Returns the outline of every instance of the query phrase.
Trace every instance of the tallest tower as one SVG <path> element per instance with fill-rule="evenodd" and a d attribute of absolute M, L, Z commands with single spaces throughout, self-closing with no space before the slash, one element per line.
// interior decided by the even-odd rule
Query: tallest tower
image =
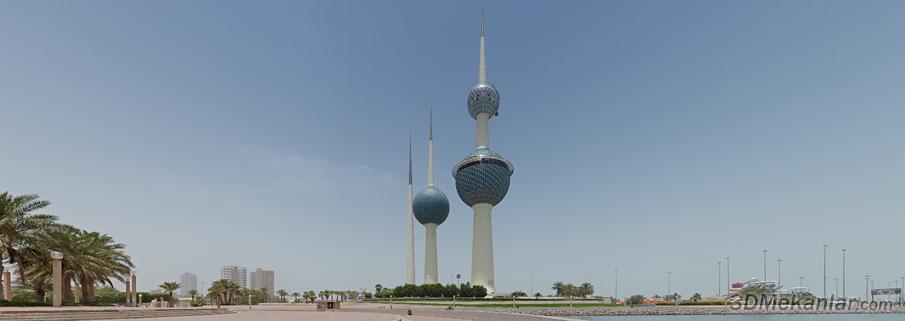
<path fill-rule="evenodd" d="M 486 72 L 484 9 L 482 5 L 481 17 L 479 68 L 479 81 L 469 92 L 467 102 L 469 114 L 476 122 L 477 134 L 475 150 L 454 166 L 453 171 L 457 192 L 462 201 L 474 209 L 471 284 L 484 286 L 489 294 L 495 293 L 495 284 L 493 262 L 492 233 L 491 215 L 493 207 L 502 201 L 508 191 L 513 170 L 512 164 L 500 155 L 489 149 L 489 119 L 498 115 L 499 101 L 499 94 L 495 87 L 487 81 Z"/>

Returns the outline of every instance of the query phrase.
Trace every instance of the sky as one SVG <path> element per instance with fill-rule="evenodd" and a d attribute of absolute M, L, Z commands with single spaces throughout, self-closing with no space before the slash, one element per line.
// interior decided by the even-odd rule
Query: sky
<path fill-rule="evenodd" d="M 426 184 L 428 112 L 433 108 L 436 184 L 450 197 L 451 213 L 438 232 L 440 280 L 458 273 L 469 280 L 472 211 L 457 198 L 451 167 L 474 148 L 475 125 L 466 108 L 467 91 L 477 82 L 480 1 L 0 1 L 0 189 L 16 194 L 39 194 L 62 222 L 109 234 L 126 245 L 138 272 L 140 289 L 149 290 L 188 271 L 207 284 L 219 277 L 219 266 L 233 264 L 276 271 L 276 287 L 290 290 L 365 289 L 404 282 L 408 137 L 413 135 L 415 191 Z M 491 0 L 486 3 L 487 74 L 501 93 L 500 115 L 491 119 L 491 147 L 516 166 L 507 198 L 494 209 L 494 251 L 497 291 L 550 292 L 552 282 L 592 282 L 601 296 L 614 294 L 614 268 L 619 268 L 619 294 L 664 294 L 669 272 L 674 293 L 713 295 L 719 290 L 718 263 L 729 255 L 732 281 L 763 276 L 763 249 L 768 249 L 768 279 L 778 278 L 778 258 L 782 259 L 782 283 L 802 283 L 822 295 L 823 244 L 827 244 L 829 294 L 841 272 L 841 248 L 848 248 L 847 285 L 849 293 L 864 293 L 864 274 L 872 274 L 878 288 L 905 275 L 905 259 L 897 243 L 905 230 L 905 129 L 905 32 L 903 1 L 537 1 Z M 418 282 L 423 276 L 424 228 L 415 224 Z"/>

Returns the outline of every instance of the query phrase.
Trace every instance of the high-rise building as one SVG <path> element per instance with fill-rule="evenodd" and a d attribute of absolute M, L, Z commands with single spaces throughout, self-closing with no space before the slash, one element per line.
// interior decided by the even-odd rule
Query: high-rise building
<path fill-rule="evenodd" d="M 180 293 L 184 295 L 188 293 L 191 290 L 198 290 L 197 286 L 197 276 L 191 273 L 187 272 L 180 276 L 180 282 L 181 286 L 180 289 Z"/>
<path fill-rule="evenodd" d="M 427 186 L 415 195 L 412 207 L 416 218 L 426 229 L 424 284 L 434 284 L 439 283 L 437 248 L 437 227 L 444 222 L 448 216 L 450 204 L 445 194 L 438 188 L 434 186 L 432 124 L 432 111 L 429 122 L 428 167 Z"/>
<path fill-rule="evenodd" d="M 265 288 L 264 292 L 270 297 L 274 297 L 274 272 L 270 270 L 263 270 L 262 268 L 258 268 L 250 274 L 250 284 L 249 289 L 260 289 Z"/>
<path fill-rule="evenodd" d="M 407 250 L 406 267 L 405 284 L 415 284 L 415 264 L 413 227 L 414 223 L 412 203 L 413 203 L 412 154 L 412 150 L 411 137 L 409 137 L 409 156 L 408 179 L 407 219 Z"/>
<path fill-rule="evenodd" d="M 222 266 L 220 270 L 220 279 L 228 279 L 236 283 L 243 288 L 247 288 L 247 270 L 245 267 L 235 266 Z"/>
<path fill-rule="evenodd" d="M 489 294 L 495 293 L 495 284 L 493 262 L 491 211 L 493 207 L 502 201 L 509 189 L 511 176 L 514 170 L 512 163 L 489 149 L 489 121 L 491 117 L 498 116 L 500 98 L 497 89 L 487 81 L 486 72 L 484 18 L 483 7 L 482 5 L 481 20 L 479 65 L 479 83 L 470 90 L 467 100 L 468 111 L 471 117 L 476 120 L 477 129 L 476 150 L 454 166 L 453 173 L 456 183 L 457 192 L 462 201 L 474 209 L 471 284 L 485 286 Z"/>

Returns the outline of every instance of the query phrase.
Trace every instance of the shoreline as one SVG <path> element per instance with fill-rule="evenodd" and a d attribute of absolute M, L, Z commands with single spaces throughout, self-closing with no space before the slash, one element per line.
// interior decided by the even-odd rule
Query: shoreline
<path fill-rule="evenodd" d="M 590 308 L 526 308 L 490 309 L 483 311 L 495 313 L 512 313 L 528 315 L 555 317 L 596 316 L 658 316 L 681 315 L 768 315 L 803 314 L 815 315 L 820 314 L 905 314 L 905 308 L 899 306 L 886 310 L 873 310 L 851 309 L 847 310 L 821 309 L 806 309 L 787 307 L 783 310 L 778 307 L 760 307 L 747 310 L 743 309 L 733 309 L 723 306 L 716 307 L 710 306 L 689 306 L 673 307 L 658 306 L 654 307 L 612 307 Z M 472 310 L 479 311 L 477 308 Z"/>

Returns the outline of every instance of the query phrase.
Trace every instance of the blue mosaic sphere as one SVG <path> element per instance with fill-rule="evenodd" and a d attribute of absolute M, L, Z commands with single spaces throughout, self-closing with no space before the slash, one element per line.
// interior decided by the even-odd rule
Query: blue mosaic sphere
<path fill-rule="evenodd" d="M 449 213 L 450 205 L 447 197 L 441 190 L 433 186 L 429 186 L 420 191 L 414 196 L 413 203 L 413 210 L 415 218 L 423 225 L 431 223 L 439 225 L 445 221 Z"/>
<path fill-rule="evenodd" d="M 471 89 L 468 95 L 467 104 L 469 112 L 472 118 L 476 119 L 476 116 L 480 113 L 487 113 L 492 117 L 496 115 L 499 107 L 500 98 L 497 89 L 492 84 L 486 83 L 480 83 Z"/>
<path fill-rule="evenodd" d="M 487 147 L 480 147 L 457 164 L 454 168 L 453 173 L 456 183 L 457 192 L 463 202 L 470 206 L 477 204 L 486 203 L 494 206 L 500 203 L 507 193 L 510 185 L 510 178 L 514 171 L 512 164 L 500 155 L 493 152 Z"/>

